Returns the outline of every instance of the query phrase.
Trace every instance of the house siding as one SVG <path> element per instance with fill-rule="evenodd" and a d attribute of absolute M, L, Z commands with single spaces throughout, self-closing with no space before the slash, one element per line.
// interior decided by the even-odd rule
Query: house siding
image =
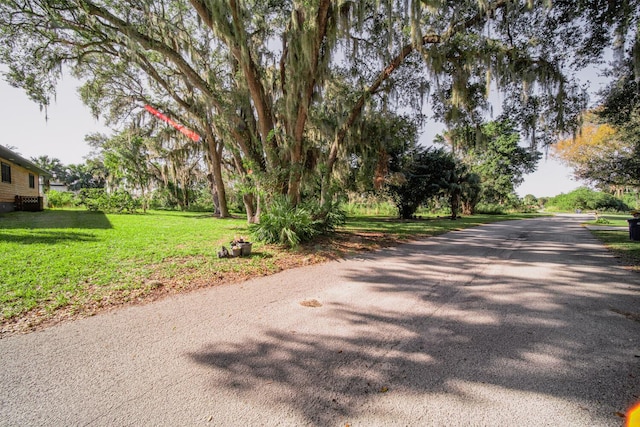
<path fill-rule="evenodd" d="M 15 200 L 15 196 L 39 196 L 39 176 L 37 172 L 31 171 L 13 163 L 7 159 L 0 157 L 0 161 L 11 166 L 11 183 L 4 182 L 0 181 L 0 211 L 12 211 Z M 35 176 L 35 188 L 29 188 L 29 173 Z"/>

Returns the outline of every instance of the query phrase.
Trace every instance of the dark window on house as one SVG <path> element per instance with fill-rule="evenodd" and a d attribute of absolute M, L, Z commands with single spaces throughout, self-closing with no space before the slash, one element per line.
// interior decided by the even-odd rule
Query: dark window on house
<path fill-rule="evenodd" d="M 35 176 L 33 174 L 29 174 L 29 188 L 35 188 Z"/>
<path fill-rule="evenodd" d="M 10 165 L 3 162 L 0 164 L 1 168 L 1 181 L 4 182 L 11 183 L 11 170 Z"/>

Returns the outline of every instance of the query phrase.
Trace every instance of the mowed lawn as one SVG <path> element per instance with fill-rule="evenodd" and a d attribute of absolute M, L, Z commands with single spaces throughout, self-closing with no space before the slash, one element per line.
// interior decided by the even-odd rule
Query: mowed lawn
<path fill-rule="evenodd" d="M 153 212 L 146 214 L 114 215 L 78 210 L 48 210 L 43 212 L 14 212 L 0 215 L 0 310 L 5 320 L 35 309 L 49 311 L 68 306 L 107 305 L 122 302 L 169 284 L 179 287 L 203 281 L 215 282 L 219 275 L 241 271 L 248 274 L 276 270 L 273 254 L 261 250 L 260 245 L 254 245 L 255 256 L 241 259 L 217 259 L 217 252 L 223 244 L 227 246 L 235 236 L 247 236 L 246 219 L 218 219 L 206 214 L 169 212 Z"/>
<path fill-rule="evenodd" d="M 622 230 L 592 230 L 591 232 L 597 237 L 626 265 L 632 270 L 640 272 L 640 242 L 630 240 L 628 228 L 629 226 L 627 219 L 633 218 L 629 214 L 605 214 L 599 216 L 607 222 L 605 223 L 598 223 L 594 221 L 588 223 L 592 225 L 601 225 L 617 227 L 622 227 Z"/>
<path fill-rule="evenodd" d="M 217 253 L 222 245 L 229 247 L 229 242 L 236 237 L 249 237 L 246 218 L 218 219 L 210 214 L 156 211 L 140 214 L 106 214 L 81 210 L 47 210 L 43 212 L 16 212 L 0 214 L 0 309 L 2 324 L 0 334 L 32 329 L 44 322 L 82 315 L 92 314 L 109 307 L 149 300 L 162 295 L 274 273 L 286 268 L 314 263 L 360 251 L 374 249 L 408 239 L 436 235 L 448 231 L 506 219 L 515 219 L 532 216 L 496 216 L 478 215 L 453 221 L 436 217 L 407 221 L 378 217 L 353 217 L 337 234 L 293 251 L 254 242 L 251 257 L 218 259 Z"/>

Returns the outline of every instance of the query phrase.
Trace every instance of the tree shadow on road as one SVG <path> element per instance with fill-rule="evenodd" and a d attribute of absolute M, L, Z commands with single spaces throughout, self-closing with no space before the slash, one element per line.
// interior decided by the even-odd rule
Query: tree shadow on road
<path fill-rule="evenodd" d="M 445 403 L 453 409 L 470 410 L 483 403 L 499 408 L 507 391 L 534 407 L 547 400 L 559 401 L 557 414 L 537 414 L 540 423 L 556 424 L 567 401 L 582 412 L 577 424 L 620 424 L 615 412 L 623 412 L 635 401 L 640 400 L 640 351 L 638 344 L 640 324 L 616 312 L 637 310 L 640 302 L 638 280 L 621 270 L 613 272 L 591 268 L 611 262 L 587 232 L 566 233 L 567 225 L 550 223 L 546 229 L 521 232 L 518 227 L 495 224 L 490 227 L 513 227 L 514 232 L 494 241 L 484 235 L 486 228 L 466 230 L 454 243 L 444 247 L 437 238 L 393 248 L 399 263 L 378 263 L 384 252 L 361 257 L 374 262 L 354 264 L 344 278 L 374 291 L 378 298 L 348 304 L 340 301 L 326 301 L 320 309 L 299 308 L 308 311 L 315 325 L 313 330 L 282 330 L 265 327 L 262 336 L 225 343 L 211 343 L 189 355 L 195 362 L 211 368 L 211 391 L 222 389 L 241 396 L 251 397 L 268 405 L 273 400 L 288 407 L 309 425 L 336 425 L 385 406 L 389 410 L 379 416 L 400 424 L 419 424 L 433 413 L 435 405 Z M 552 276 L 536 277 L 539 264 L 557 264 Z M 565 233 L 557 244 L 544 244 L 550 233 Z M 394 410 L 403 402 L 414 408 L 411 415 Z M 396 303 L 396 310 L 379 302 L 383 301 Z M 511 414 L 497 415 L 507 423 Z M 500 268 L 505 262 L 516 269 Z M 417 267 L 407 270 L 407 262 Z"/>

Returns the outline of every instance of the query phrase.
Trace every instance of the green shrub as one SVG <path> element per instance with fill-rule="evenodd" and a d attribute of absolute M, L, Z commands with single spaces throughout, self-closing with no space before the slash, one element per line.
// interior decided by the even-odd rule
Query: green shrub
<path fill-rule="evenodd" d="M 128 192 L 124 190 L 117 190 L 109 195 L 108 202 L 109 212 L 125 212 L 133 213 L 141 207 L 141 202 L 139 199 L 135 198 Z"/>
<path fill-rule="evenodd" d="M 605 218 L 604 217 L 600 217 L 594 222 L 597 224 L 611 224 L 611 222 Z"/>
<path fill-rule="evenodd" d="M 134 213 L 141 205 L 140 201 L 136 199 L 128 192 L 124 190 L 117 190 L 109 195 L 104 189 L 96 188 L 90 189 L 82 189 L 79 194 L 80 204 L 84 205 L 89 211 L 118 212 L 125 212 Z"/>
<path fill-rule="evenodd" d="M 150 208 L 160 210 L 170 210 L 177 209 L 178 205 L 173 196 L 171 195 L 169 190 L 165 188 L 157 189 L 152 192 L 150 202 Z"/>
<path fill-rule="evenodd" d="M 266 210 L 261 213 L 259 224 L 255 224 L 250 227 L 250 231 L 258 241 L 263 241 L 267 243 L 280 244 L 291 247 L 296 247 L 302 242 L 309 240 L 317 234 L 317 231 L 310 211 L 301 206 L 294 207 L 286 196 L 282 196 L 274 199 L 270 204 Z"/>
<path fill-rule="evenodd" d="M 526 213 L 534 213 L 539 211 L 539 207 L 530 205 L 523 205 L 523 206 L 516 210 L 515 211 L 515 212 Z"/>
<path fill-rule="evenodd" d="M 476 206 L 475 213 L 479 214 L 494 215 L 500 215 L 505 213 L 505 209 L 502 205 L 494 204 L 481 203 Z"/>
<path fill-rule="evenodd" d="M 585 187 L 581 187 L 567 194 L 561 194 L 548 200 L 545 208 L 549 210 L 563 211 L 588 210 L 619 212 L 629 210 L 629 207 L 621 200 L 608 193 L 598 192 Z"/>
<path fill-rule="evenodd" d="M 373 215 L 378 216 L 392 216 L 397 215 L 397 208 L 386 196 L 382 196 L 371 193 L 367 193 L 363 194 L 349 194 L 349 201 L 343 205 L 349 216 L 369 216 Z"/>
<path fill-rule="evenodd" d="M 189 211 L 200 212 L 214 212 L 215 208 L 213 198 L 210 187 L 207 185 L 201 185 L 191 192 L 191 200 L 189 206 Z"/>
<path fill-rule="evenodd" d="M 314 223 L 319 234 L 323 234 L 334 231 L 338 227 L 344 225 L 346 222 L 347 214 L 340 201 L 336 201 L 322 208 L 318 202 L 307 202 L 304 206 L 311 212 Z"/>
<path fill-rule="evenodd" d="M 403 219 L 409 219 L 413 217 L 420 206 L 430 199 L 444 192 L 450 195 L 454 188 L 460 193 L 462 186 L 463 170 L 451 154 L 442 149 L 418 147 L 404 154 L 400 162 L 400 167 L 387 182 L 386 189 L 397 208 L 398 216 Z"/>
<path fill-rule="evenodd" d="M 637 192 L 627 192 L 623 194 L 622 201 L 628 206 L 632 208 L 636 209 L 640 208 L 640 193 L 636 191 Z"/>
<path fill-rule="evenodd" d="M 330 205 L 328 209 L 324 209 L 314 202 L 307 202 L 294 207 L 286 196 L 280 196 L 271 201 L 266 210 L 261 213 L 260 223 L 250 226 L 250 230 L 256 240 L 274 244 L 279 244 L 293 248 L 297 247 L 300 243 L 306 242 L 321 234 L 332 231 L 337 227 L 344 224 L 346 220 L 346 213 L 337 202 Z"/>
<path fill-rule="evenodd" d="M 526 206 L 533 206 L 537 207 L 539 204 L 538 200 L 535 196 L 531 194 L 526 194 L 522 200 L 522 203 Z"/>
<path fill-rule="evenodd" d="M 54 190 L 50 190 L 47 195 L 48 204 L 50 208 L 55 208 L 70 207 L 74 205 L 74 194 L 70 192 L 61 192 Z"/>
<path fill-rule="evenodd" d="M 81 189 L 78 195 L 79 204 L 85 206 L 87 210 L 92 211 L 96 211 L 103 210 L 107 204 L 106 200 L 108 196 L 106 195 L 106 191 L 101 188 L 87 188 L 85 189 Z"/>

